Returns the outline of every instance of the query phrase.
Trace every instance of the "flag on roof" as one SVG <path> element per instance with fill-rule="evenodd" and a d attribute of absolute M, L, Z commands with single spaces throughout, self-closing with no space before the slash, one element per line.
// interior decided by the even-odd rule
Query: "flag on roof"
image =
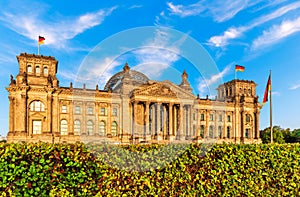
<path fill-rule="evenodd" d="M 38 43 L 39 45 L 44 44 L 45 38 L 41 36 L 39 36 L 38 39 Z"/>
<path fill-rule="evenodd" d="M 235 68 L 236 73 L 237 71 L 244 72 L 245 68 L 245 67 L 240 65 L 236 65 Z"/>

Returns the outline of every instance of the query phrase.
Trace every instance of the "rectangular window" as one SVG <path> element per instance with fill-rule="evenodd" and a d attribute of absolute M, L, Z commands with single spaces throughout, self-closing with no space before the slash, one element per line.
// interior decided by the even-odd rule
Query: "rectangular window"
<path fill-rule="evenodd" d="M 204 118 L 204 114 L 201 114 L 200 119 L 202 121 L 206 120 Z"/>
<path fill-rule="evenodd" d="M 33 122 L 33 134 L 41 134 L 42 128 L 42 121 L 40 120 L 33 120 L 32 124 Z"/>
<path fill-rule="evenodd" d="M 81 113 L 81 109 L 80 106 L 75 106 L 75 114 L 80 114 Z"/>
<path fill-rule="evenodd" d="M 104 107 L 101 107 L 100 111 L 100 115 L 104 116 L 105 115 L 107 114 L 105 113 L 106 111 Z"/>
<path fill-rule="evenodd" d="M 113 116 L 117 116 L 117 108 L 113 108 L 112 116 L 113 114 Z"/>
<path fill-rule="evenodd" d="M 227 117 L 227 122 L 231 122 L 231 116 L 229 114 Z"/>
<path fill-rule="evenodd" d="M 62 111 L 61 112 L 63 113 L 67 113 L 67 106 L 65 105 L 62 106 Z"/>
<path fill-rule="evenodd" d="M 249 138 L 250 130 L 251 129 L 246 129 L 245 132 L 245 138 Z"/>
<path fill-rule="evenodd" d="M 214 119 L 214 115 L 212 114 L 210 114 L 210 121 L 213 121 Z"/>
<path fill-rule="evenodd" d="M 221 113 L 219 116 L 219 121 L 222 122 L 223 120 Z"/>
<path fill-rule="evenodd" d="M 88 107 L 87 113 L 91 115 L 92 113 L 93 115 L 93 107 Z"/>

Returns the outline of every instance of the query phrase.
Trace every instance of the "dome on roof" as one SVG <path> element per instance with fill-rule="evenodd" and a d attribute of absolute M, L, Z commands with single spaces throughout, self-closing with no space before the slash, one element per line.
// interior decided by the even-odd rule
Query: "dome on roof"
<path fill-rule="evenodd" d="M 125 75 L 129 80 L 133 82 L 133 84 L 139 85 L 147 83 L 149 80 L 149 78 L 147 76 L 140 72 L 133 70 L 131 70 L 127 63 L 126 63 L 124 67 L 123 66 L 123 71 L 117 73 L 110 78 L 107 82 L 104 88 L 104 90 L 110 90 L 108 89 L 114 90 L 123 80 Z"/>

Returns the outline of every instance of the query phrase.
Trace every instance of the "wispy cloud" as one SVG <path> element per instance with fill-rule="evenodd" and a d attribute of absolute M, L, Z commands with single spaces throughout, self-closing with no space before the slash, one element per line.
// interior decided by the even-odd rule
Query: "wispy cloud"
<path fill-rule="evenodd" d="M 164 70 L 165 70 L 171 66 L 180 59 L 180 48 L 181 44 L 185 41 L 186 37 L 184 36 L 174 42 L 170 42 L 170 36 L 168 32 L 158 28 L 156 32 L 154 40 L 150 41 L 143 46 L 133 52 L 139 64 L 133 68 L 144 73 L 149 77 L 160 77 Z"/>
<path fill-rule="evenodd" d="M 207 93 L 207 92 L 211 92 L 213 91 L 208 88 L 216 84 L 220 85 L 219 84 L 221 83 L 218 83 L 219 81 L 220 80 L 230 71 L 231 65 L 229 65 L 225 67 L 223 71 L 212 76 L 208 79 L 204 79 L 200 78 L 198 79 L 199 83 L 197 87 L 198 90 L 200 94 Z"/>
<path fill-rule="evenodd" d="M 253 50 L 260 49 L 274 44 L 279 42 L 285 38 L 295 33 L 300 31 L 300 17 L 294 20 L 283 21 L 280 25 L 276 25 L 272 26 L 269 30 L 263 32 L 263 33 L 261 36 L 254 40 L 251 49 Z"/>
<path fill-rule="evenodd" d="M 45 43 L 57 48 L 61 48 L 65 47 L 66 41 L 71 39 L 85 31 L 94 27 L 101 24 L 107 16 L 111 14 L 116 7 L 105 9 L 101 9 L 95 12 L 87 13 L 79 16 L 73 17 L 63 17 L 65 16 L 56 17 L 55 19 L 47 17 L 48 18 L 43 17 L 43 13 L 38 12 L 34 13 L 20 10 L 16 14 L 12 11 L 4 11 L 0 16 L 0 20 L 10 29 L 36 42 L 37 36 L 42 34 L 46 39 Z"/>
<path fill-rule="evenodd" d="M 295 90 L 300 88 L 300 82 L 294 85 L 289 88 L 291 90 Z"/>
<path fill-rule="evenodd" d="M 282 6 L 284 7 L 279 8 L 270 14 L 264 15 L 249 23 L 248 25 L 236 27 L 232 27 L 226 30 L 222 35 L 214 36 L 209 39 L 209 44 L 214 46 L 217 47 L 223 47 L 229 44 L 229 40 L 235 39 L 240 37 L 246 32 L 258 26 L 274 19 L 280 17 L 289 12 L 297 9 L 300 8 L 300 2 L 295 2 L 297 3 L 292 3 L 288 5 Z"/>
<path fill-rule="evenodd" d="M 272 91 L 272 95 L 275 96 L 280 96 L 281 95 L 280 92 L 276 91 Z"/>
<path fill-rule="evenodd" d="M 143 5 L 133 5 L 128 8 L 129 9 L 134 9 L 143 7 Z"/>
<path fill-rule="evenodd" d="M 206 8 L 199 2 L 195 4 L 191 4 L 186 6 L 182 5 L 175 5 L 171 2 L 168 2 L 167 4 L 168 8 L 171 13 L 172 14 L 177 15 L 181 17 L 193 16 L 198 15 L 206 10 Z"/>
<path fill-rule="evenodd" d="M 94 88 L 96 84 L 98 84 L 100 89 L 103 89 L 106 83 L 113 74 L 115 74 L 115 67 L 119 66 L 121 63 L 113 58 L 109 57 L 106 57 L 103 61 L 103 59 L 100 60 L 96 58 L 88 58 L 84 64 L 79 68 L 77 73 L 68 71 L 63 71 L 58 74 L 64 79 L 69 80 L 75 82 L 75 85 L 85 83 L 88 87 L 93 88 Z"/>
<path fill-rule="evenodd" d="M 174 3 L 170 2 L 167 3 L 168 9 L 169 10 L 171 14 L 181 16 L 179 17 L 184 17 L 200 15 L 211 15 L 216 22 L 223 22 L 228 20 L 232 18 L 238 13 L 244 9 L 246 8 L 254 5 L 261 1 L 262 0 L 252 1 L 252 2 L 245 0 L 234 0 L 236 1 L 228 0 L 218 0 L 214 1 L 206 0 L 202 0 L 198 2 L 193 4 L 185 5 L 179 5 L 181 4 L 175 5 Z"/>

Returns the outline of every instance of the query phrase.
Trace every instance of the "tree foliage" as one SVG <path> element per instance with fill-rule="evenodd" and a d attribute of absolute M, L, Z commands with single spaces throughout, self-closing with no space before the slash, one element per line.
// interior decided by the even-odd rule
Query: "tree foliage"
<path fill-rule="evenodd" d="M 284 129 L 279 126 L 274 126 L 273 129 L 273 142 L 278 143 L 295 143 L 300 142 L 300 129 L 296 129 L 292 131 L 289 128 L 285 129 Z M 268 127 L 263 130 L 260 131 L 260 135 L 263 143 L 270 143 L 270 127 Z"/>

